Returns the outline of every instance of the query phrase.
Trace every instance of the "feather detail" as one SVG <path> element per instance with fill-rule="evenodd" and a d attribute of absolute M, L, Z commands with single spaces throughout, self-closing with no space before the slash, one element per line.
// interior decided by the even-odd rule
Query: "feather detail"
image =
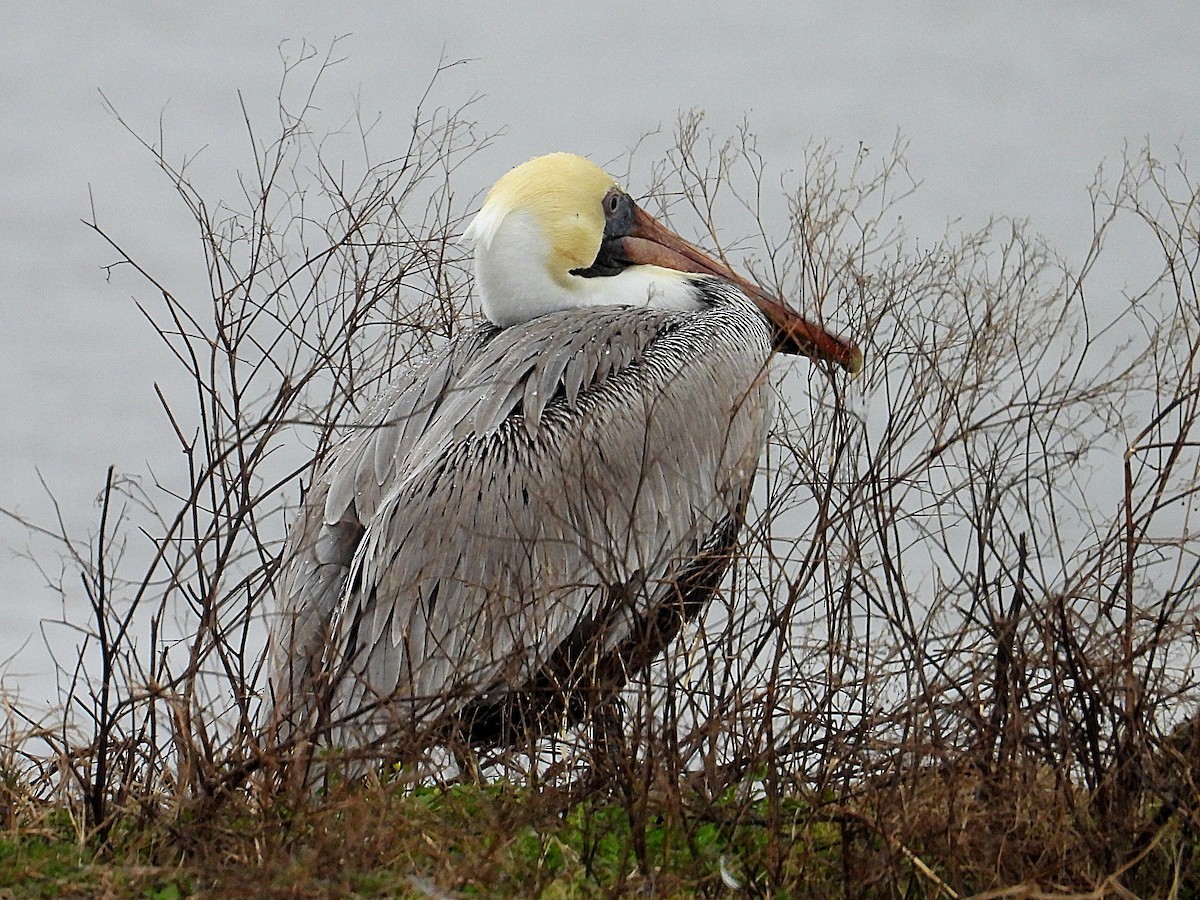
<path fill-rule="evenodd" d="M 295 685 L 319 672 L 346 673 L 334 686 L 329 713 L 338 720 L 376 696 L 390 701 L 345 725 L 331 741 L 373 740 L 401 721 L 414 725 L 530 689 L 550 665 L 583 665 L 573 654 L 606 650 L 637 655 L 630 642 L 657 605 L 674 597 L 673 579 L 714 535 L 728 536 L 731 510 L 740 509 L 765 439 L 771 388 L 760 376 L 770 349 L 766 323 L 749 302 L 731 289 L 700 313 L 638 308 L 601 308 L 555 313 L 499 331 L 490 325 L 465 333 L 392 388 L 336 451 L 314 487 L 306 515 L 291 532 L 282 584 L 283 615 L 292 617 L 291 654 L 274 656 L 274 683 Z M 589 628 L 604 632 L 599 645 L 591 643 Z"/>

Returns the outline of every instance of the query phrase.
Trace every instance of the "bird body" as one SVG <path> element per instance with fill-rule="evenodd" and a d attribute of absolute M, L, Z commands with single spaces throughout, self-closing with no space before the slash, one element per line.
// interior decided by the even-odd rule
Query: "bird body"
<path fill-rule="evenodd" d="M 487 323 L 465 330 L 415 366 L 383 394 L 323 465 L 288 538 L 274 641 L 273 686 L 281 735 L 324 734 L 331 744 L 366 746 L 405 734 L 444 735 L 453 725 L 474 742 L 507 742 L 579 718 L 651 660 L 718 587 L 734 544 L 771 417 L 772 396 L 765 365 L 780 337 L 773 310 L 721 266 L 687 245 L 652 240 L 654 223 L 601 170 L 579 157 L 557 154 L 522 165 L 496 184 L 468 232 L 476 247 L 477 280 Z M 801 320 L 797 347 L 853 368 L 862 362 L 857 350 Z"/>

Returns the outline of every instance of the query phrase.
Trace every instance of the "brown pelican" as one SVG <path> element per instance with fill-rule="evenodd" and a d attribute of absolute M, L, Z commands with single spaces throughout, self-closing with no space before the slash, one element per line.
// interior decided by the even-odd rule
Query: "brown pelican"
<path fill-rule="evenodd" d="M 599 167 L 578 156 L 558 152 L 520 165 L 496 182 L 466 233 L 474 243 L 477 290 L 487 322 L 461 332 L 392 385 L 330 456 L 313 483 L 287 542 L 280 585 L 281 613 L 273 634 L 274 719 L 283 736 L 316 735 L 326 744 L 359 747 L 409 734 L 426 747 L 456 730 L 472 743 L 503 744 L 580 719 L 649 663 L 718 588 L 733 549 L 771 417 L 772 395 L 765 368 L 772 351 L 805 355 L 856 372 L 863 364 L 860 350 L 808 321 L 656 222 Z"/>

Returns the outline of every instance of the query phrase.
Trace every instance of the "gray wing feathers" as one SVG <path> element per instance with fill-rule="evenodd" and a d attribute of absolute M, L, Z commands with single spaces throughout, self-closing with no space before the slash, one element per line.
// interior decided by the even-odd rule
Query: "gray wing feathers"
<path fill-rule="evenodd" d="M 343 715 L 381 698 L 392 698 L 386 713 L 363 716 L 353 737 L 370 740 L 397 722 L 453 712 L 469 699 L 498 696 L 529 681 L 586 616 L 608 619 L 614 627 L 608 646 L 619 644 L 639 610 L 597 612 L 618 586 L 641 586 L 625 593 L 644 605 L 732 514 L 754 473 L 769 417 L 770 395 L 761 375 L 769 350 L 766 323 L 748 306 L 729 303 L 699 314 L 616 308 L 555 314 L 501 331 L 463 352 L 447 352 L 388 394 L 366 435 L 351 435 L 331 462 L 322 510 L 318 559 L 341 558 L 340 577 L 313 580 L 320 607 L 331 629 L 320 648 L 298 648 L 321 661 L 311 668 L 349 673 L 335 687 L 333 707 Z M 312 574 L 313 563 L 295 558 L 289 571 Z M 347 521 L 360 528 L 348 555 Z"/>
<path fill-rule="evenodd" d="M 322 650 L 329 640 L 331 622 L 346 591 L 351 562 L 361 543 L 367 525 L 381 502 L 384 486 L 396 478 L 406 452 L 423 432 L 458 363 L 471 356 L 497 329 L 489 325 L 463 332 L 440 351 L 419 360 L 378 397 L 318 473 L 304 500 L 302 512 L 288 535 L 278 593 L 280 604 L 272 640 L 272 666 L 277 716 L 292 717 L 288 704 L 306 705 L 321 673 Z"/>
<path fill-rule="evenodd" d="M 365 524 L 379 505 L 385 486 L 394 481 L 410 450 L 427 429 L 432 418 L 441 405 L 463 359 L 468 359 L 495 329 L 489 326 L 468 332 L 443 350 L 420 361 L 376 401 L 336 455 L 321 479 L 330 485 L 324 509 L 324 523 L 332 524 L 344 518 L 352 500 L 356 504 L 356 519 Z"/>

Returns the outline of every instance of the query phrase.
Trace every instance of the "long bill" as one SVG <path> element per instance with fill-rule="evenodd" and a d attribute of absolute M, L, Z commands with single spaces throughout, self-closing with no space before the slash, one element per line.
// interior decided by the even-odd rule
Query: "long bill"
<path fill-rule="evenodd" d="M 639 207 L 635 207 L 634 226 L 629 234 L 622 238 L 623 257 L 631 263 L 660 266 L 690 273 L 714 275 L 731 282 L 751 298 L 773 326 L 775 349 L 783 353 L 802 354 L 814 359 L 833 362 L 852 374 L 856 374 L 863 368 L 863 353 L 855 344 L 806 319 L 752 282 L 734 272 L 664 226 Z"/>

